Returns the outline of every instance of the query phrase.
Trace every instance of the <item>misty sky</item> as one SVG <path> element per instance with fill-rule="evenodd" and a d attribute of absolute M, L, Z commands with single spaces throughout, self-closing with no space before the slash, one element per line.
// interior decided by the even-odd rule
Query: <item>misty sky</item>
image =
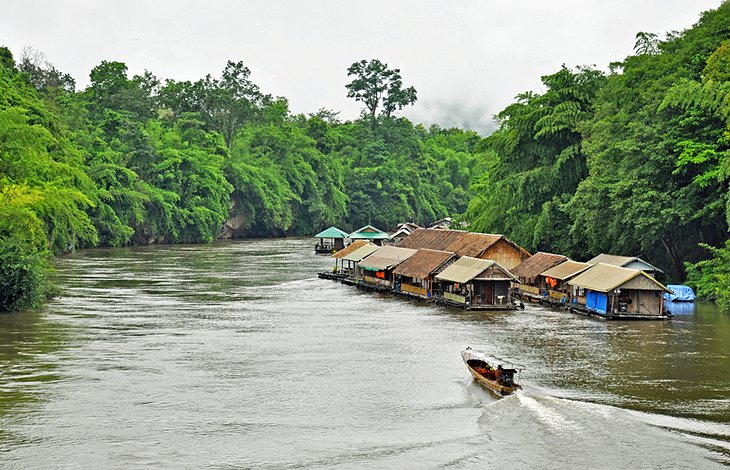
<path fill-rule="evenodd" d="M 49 0 L 3 0 L 0 9 L 0 42 L 18 56 L 26 45 L 41 51 L 59 69 L 74 76 L 79 87 L 87 86 L 89 71 L 104 59 L 126 62 L 132 75 L 148 70 L 161 78 L 195 80 L 209 73 L 218 76 L 227 60 L 241 60 L 252 70 L 252 79 L 267 93 L 288 98 L 293 113 L 311 113 L 323 108 L 339 111 L 342 119 L 356 118 L 361 106 L 346 97 L 347 67 L 356 60 L 378 58 L 401 71 L 405 85 L 414 85 L 418 92 L 418 103 L 402 113 L 415 122 L 472 128 L 483 132 L 490 127 L 491 116 L 512 102 L 515 95 L 526 90 L 541 91 L 540 76 L 554 72 L 564 63 L 569 66 L 595 64 L 602 69 L 632 52 L 636 31 L 663 33 L 692 27 L 702 11 L 718 7 L 722 0 L 531 0 L 509 1 L 426 0 L 310 1 L 239 1 L 137 0 L 113 1 Z"/>

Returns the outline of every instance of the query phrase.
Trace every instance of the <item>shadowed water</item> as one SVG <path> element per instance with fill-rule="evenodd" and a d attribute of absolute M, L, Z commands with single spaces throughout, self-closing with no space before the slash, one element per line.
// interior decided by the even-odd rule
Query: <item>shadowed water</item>
<path fill-rule="evenodd" d="M 468 313 L 371 293 L 316 278 L 316 272 L 332 267 L 329 258 L 313 255 L 311 240 L 281 239 L 220 243 L 210 246 L 182 246 L 82 251 L 59 261 L 59 281 L 65 293 L 39 313 L 0 315 L 0 468 L 482 468 L 495 465 L 526 468 L 728 468 L 730 458 L 730 318 L 705 303 L 685 311 L 676 306 L 672 322 L 606 322 L 532 306 L 517 312 Z M 472 381 L 458 353 L 467 345 L 514 359 L 528 366 L 520 378 L 525 390 L 511 397 L 498 400 Z"/>

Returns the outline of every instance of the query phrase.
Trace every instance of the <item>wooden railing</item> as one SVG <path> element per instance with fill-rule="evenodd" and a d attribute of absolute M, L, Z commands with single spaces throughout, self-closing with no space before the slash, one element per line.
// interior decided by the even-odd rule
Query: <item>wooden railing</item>
<path fill-rule="evenodd" d="M 459 295 L 450 293 L 448 292 L 444 292 L 443 295 L 444 298 L 454 302 L 464 304 L 466 300 L 464 296 Z"/>
<path fill-rule="evenodd" d="M 427 294 L 426 289 L 423 287 L 409 285 L 405 284 L 401 284 L 401 288 L 400 286 L 401 291 L 423 296 L 425 297 Z"/>
<path fill-rule="evenodd" d="M 363 280 L 368 283 L 385 286 L 390 286 L 390 281 L 388 280 L 381 279 L 374 277 L 365 275 Z"/>
<path fill-rule="evenodd" d="M 548 294 L 550 298 L 560 301 L 565 297 L 567 301 L 568 295 L 569 294 L 560 291 L 550 290 L 548 290 Z"/>
<path fill-rule="evenodd" d="M 522 292 L 536 295 L 540 295 L 540 289 L 537 287 L 530 286 L 524 285 L 520 285 L 518 289 Z"/>

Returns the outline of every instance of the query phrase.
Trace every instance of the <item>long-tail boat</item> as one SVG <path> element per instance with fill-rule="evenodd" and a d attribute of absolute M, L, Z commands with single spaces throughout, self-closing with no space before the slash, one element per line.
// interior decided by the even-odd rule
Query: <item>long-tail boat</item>
<path fill-rule="evenodd" d="M 523 370 L 524 366 L 507 362 L 496 358 L 492 358 L 482 353 L 477 352 L 468 347 L 461 353 L 464 362 L 475 380 L 483 386 L 499 396 L 510 395 L 522 386 L 514 382 L 514 376 Z M 511 367 L 503 367 L 503 362 Z M 497 364 L 496 369 L 493 364 Z"/>

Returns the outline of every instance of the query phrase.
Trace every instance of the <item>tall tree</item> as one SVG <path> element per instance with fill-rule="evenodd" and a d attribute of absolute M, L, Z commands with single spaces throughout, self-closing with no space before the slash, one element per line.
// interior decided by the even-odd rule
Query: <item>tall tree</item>
<path fill-rule="evenodd" d="M 391 117 L 394 112 L 414 103 L 417 99 L 416 89 L 412 86 L 404 87 L 399 69 L 389 69 L 388 65 L 377 59 L 369 60 L 363 60 L 353 63 L 348 69 L 348 76 L 354 76 L 353 80 L 346 86 L 348 92 L 347 96 L 363 103 L 367 109 L 363 112 L 373 120 L 376 116 L 378 109 L 382 108 L 381 115 L 385 117 Z"/>

